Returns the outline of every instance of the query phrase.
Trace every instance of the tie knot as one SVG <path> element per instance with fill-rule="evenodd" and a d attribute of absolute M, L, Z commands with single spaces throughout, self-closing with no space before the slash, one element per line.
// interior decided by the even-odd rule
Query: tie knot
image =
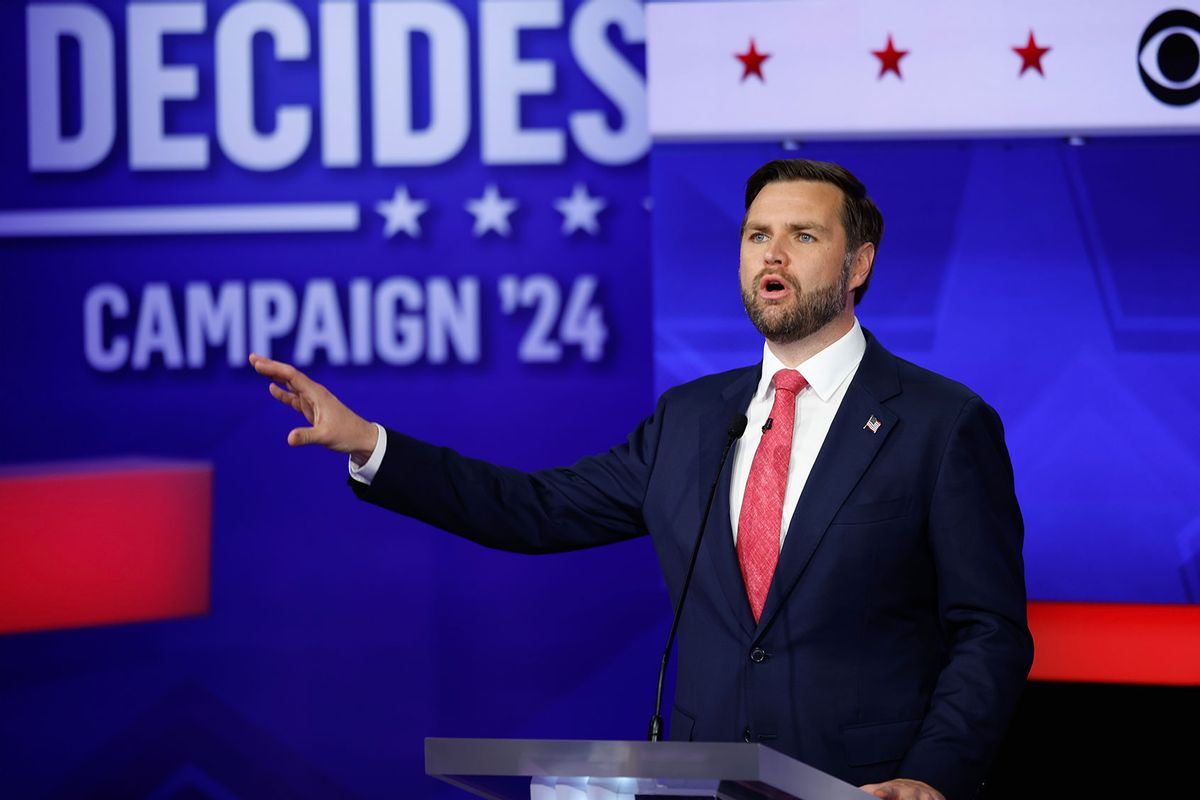
<path fill-rule="evenodd" d="M 782 369 L 775 373 L 773 380 L 777 391 L 785 391 L 790 393 L 795 396 L 808 385 L 807 381 L 798 371 L 790 369 Z"/>

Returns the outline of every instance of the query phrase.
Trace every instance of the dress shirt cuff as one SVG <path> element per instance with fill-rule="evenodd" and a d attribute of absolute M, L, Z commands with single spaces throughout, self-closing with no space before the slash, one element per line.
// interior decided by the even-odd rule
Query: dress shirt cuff
<path fill-rule="evenodd" d="M 353 458 L 349 459 L 349 473 L 351 478 L 359 482 L 367 485 L 371 484 L 381 464 L 385 454 L 387 441 L 386 431 L 383 426 L 378 423 L 374 423 L 378 432 L 377 443 L 368 460 L 361 466 L 355 464 Z"/>

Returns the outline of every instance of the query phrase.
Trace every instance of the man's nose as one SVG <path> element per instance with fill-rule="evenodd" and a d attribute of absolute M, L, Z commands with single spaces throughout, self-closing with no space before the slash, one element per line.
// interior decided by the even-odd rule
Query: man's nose
<path fill-rule="evenodd" d="M 786 252 L 776 239 L 772 239 L 768 244 L 763 253 L 765 263 L 774 265 L 783 263 L 786 257 Z"/>

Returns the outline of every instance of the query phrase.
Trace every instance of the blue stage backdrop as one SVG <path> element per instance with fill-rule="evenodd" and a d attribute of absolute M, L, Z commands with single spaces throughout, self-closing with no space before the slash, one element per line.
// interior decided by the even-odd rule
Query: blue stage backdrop
<path fill-rule="evenodd" d="M 4 4 L 0 9 L 0 59 L 11 97 L 0 137 L 3 202 L 0 285 L 1 504 L 25 522 L 1 522 L 0 561 L 7 561 L 0 664 L 0 796 L 409 797 L 452 793 L 423 776 L 422 739 L 427 735 L 636 737 L 645 728 L 669 607 L 648 541 L 592 553 L 535 559 L 487 551 L 356 501 L 346 486 L 345 458 L 284 444 L 299 417 L 273 400 L 245 360 L 251 350 L 296 362 L 366 416 L 474 455 L 529 469 L 567 463 L 620 441 L 652 407 L 643 12 L 636 2 L 201 2 L 111 2 Z M 130 553 L 130 528 L 164 500 L 153 487 L 182 463 L 211 475 L 211 529 L 200 530 L 200 555 Z M 172 619 L 152 571 L 206 573 L 199 616 Z M 84 532 L 96 559 L 55 573 L 58 609 L 35 604 L 56 545 Z M 70 620 L 98 620 L 130 582 L 148 587 L 108 617 L 142 624 L 76 628 Z M 123 508 L 106 508 L 79 485 L 124 480 Z"/>
<path fill-rule="evenodd" d="M 296 362 L 367 417 L 480 457 L 528 469 L 556 465 L 616 444 L 650 411 L 657 391 L 700 374 L 757 361 L 761 346 L 737 299 L 737 235 L 744 178 L 765 159 L 794 155 L 841 161 L 863 177 L 888 220 L 875 278 L 859 315 L 889 348 L 975 387 L 1004 417 L 1027 525 L 1028 584 L 1035 599 L 1200 603 L 1200 287 L 1192 236 L 1200 156 L 1195 138 L 812 144 L 655 145 L 647 135 L 642 7 L 622 0 L 498 2 L 91 2 L 0 4 L 0 64 L 9 80 L 9 111 L 0 132 L 0 409 L 0 797 L 459 797 L 422 774 L 423 736 L 639 738 L 645 730 L 669 607 L 648 541 L 541 559 L 491 552 L 357 502 L 345 486 L 345 458 L 284 444 L 298 416 L 273 401 L 245 361 L 251 350 Z"/>

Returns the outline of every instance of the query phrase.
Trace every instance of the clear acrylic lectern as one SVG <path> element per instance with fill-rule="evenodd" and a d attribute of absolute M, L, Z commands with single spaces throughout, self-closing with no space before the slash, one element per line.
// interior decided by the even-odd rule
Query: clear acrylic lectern
<path fill-rule="evenodd" d="M 425 772 L 475 795 L 493 800 L 634 800 L 641 797 L 718 798 L 725 800 L 863 800 L 870 796 L 847 783 L 760 744 L 679 742 L 475 739 L 428 738 L 425 743 Z"/>

